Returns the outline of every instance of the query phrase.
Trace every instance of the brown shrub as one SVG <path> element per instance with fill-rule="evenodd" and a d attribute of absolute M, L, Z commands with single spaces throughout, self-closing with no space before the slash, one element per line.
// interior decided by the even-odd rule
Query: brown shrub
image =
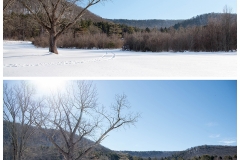
<path fill-rule="evenodd" d="M 40 47 L 48 47 L 49 46 L 49 42 L 48 35 L 42 35 L 38 37 L 35 37 L 33 41 L 32 42 L 35 46 Z"/>
<path fill-rule="evenodd" d="M 97 48 L 101 49 L 106 48 L 121 48 L 123 44 L 123 40 L 114 35 L 110 37 L 109 37 L 105 34 L 101 33 L 95 34 L 84 34 L 77 36 L 74 38 L 73 34 L 69 33 L 64 33 L 66 34 L 61 35 L 58 40 L 57 43 L 57 47 L 64 48 L 82 48 L 86 49 Z M 49 43 L 48 38 L 49 37 L 45 35 L 45 36 L 36 37 L 33 42 L 34 45 L 40 47 L 48 47 Z"/>

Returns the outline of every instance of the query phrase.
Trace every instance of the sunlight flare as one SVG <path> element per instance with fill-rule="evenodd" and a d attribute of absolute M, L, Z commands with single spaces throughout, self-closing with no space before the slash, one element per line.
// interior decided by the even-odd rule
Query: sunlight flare
<path fill-rule="evenodd" d="M 65 80 L 61 80 L 53 78 L 43 78 L 45 79 L 41 79 L 34 81 L 35 86 L 36 84 L 37 89 L 38 89 L 45 92 L 55 91 L 63 89 L 65 86 L 66 82 Z"/>

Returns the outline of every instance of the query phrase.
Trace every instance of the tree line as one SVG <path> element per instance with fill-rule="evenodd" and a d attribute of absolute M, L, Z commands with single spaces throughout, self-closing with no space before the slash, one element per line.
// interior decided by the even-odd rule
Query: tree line
<path fill-rule="evenodd" d="M 140 31 L 140 29 L 134 27 L 130 27 L 125 25 L 116 24 L 109 22 L 94 22 L 90 20 L 80 20 L 70 29 L 60 36 L 59 41 L 58 39 L 57 45 L 58 47 L 69 48 L 85 48 L 89 49 L 94 48 L 102 49 L 107 48 L 121 48 L 123 45 L 124 41 L 123 37 L 127 34 L 132 34 L 132 33 Z M 33 43 L 35 45 L 41 47 L 48 47 L 48 39 L 46 34 L 45 34 L 34 38 Z"/>
<path fill-rule="evenodd" d="M 181 27 L 179 29 L 175 29 L 172 27 L 165 29 L 161 28 L 160 30 L 152 30 L 149 32 L 138 32 L 133 34 L 129 34 L 124 37 L 124 49 L 128 50 L 139 51 L 149 51 L 153 52 L 170 51 L 178 52 L 191 51 L 199 52 L 200 51 L 212 52 L 219 51 L 232 51 L 237 49 L 237 19 L 235 18 L 229 13 L 227 8 L 226 8 L 220 19 L 209 19 L 207 25 L 203 26 L 194 26 L 185 28 Z"/>
<path fill-rule="evenodd" d="M 47 32 L 41 25 L 37 23 L 31 15 L 31 14 L 16 13 L 12 12 L 11 14 L 5 15 L 4 16 L 5 20 L 3 24 L 3 38 L 5 39 L 22 40 L 32 40 L 37 37 L 43 35 L 47 36 Z M 98 34 L 106 34 L 107 36 L 111 36 L 116 35 L 120 38 L 123 38 L 125 34 L 131 34 L 135 32 L 143 31 L 143 29 L 141 29 L 134 27 L 129 26 L 122 24 L 116 24 L 111 22 L 105 21 L 103 21 L 95 22 L 90 19 L 82 19 L 78 21 L 77 20 L 76 24 L 63 34 L 72 34 L 71 38 L 75 38 L 78 36 L 89 34 L 91 35 Z"/>
<path fill-rule="evenodd" d="M 115 23 L 124 24 L 129 25 L 127 26 L 132 26 L 143 29 L 147 28 L 147 27 L 152 29 L 155 28 L 159 28 L 163 27 L 162 28 L 166 27 L 168 28 L 175 25 L 175 24 L 183 22 L 185 20 L 160 20 L 156 19 L 140 20 L 136 20 L 120 19 L 107 19 Z"/>
<path fill-rule="evenodd" d="M 126 95 L 116 95 L 114 102 L 109 108 L 98 105 L 96 88 L 91 82 L 81 81 L 75 81 L 68 83 L 64 89 L 60 91 L 53 91 L 49 94 L 46 94 L 37 92 L 34 85 L 26 81 L 22 81 L 18 84 L 9 86 L 8 84 L 4 84 L 3 91 L 3 102 L 4 138 L 4 150 L 5 159 L 21 160 L 24 159 L 40 159 L 47 156 L 56 157 L 59 159 L 72 160 L 93 159 L 97 157 L 91 152 L 97 148 L 102 141 L 107 137 L 109 132 L 118 128 L 131 125 L 137 122 L 139 115 L 132 113 L 127 113 L 127 109 L 130 107 Z M 41 158 L 37 156 L 41 154 Z"/>
<path fill-rule="evenodd" d="M 132 34 L 132 33 L 141 31 L 141 29 L 120 24 L 115 24 L 111 22 L 103 21 L 95 22 L 90 19 L 81 19 L 74 24 L 71 28 L 64 32 L 59 38 L 57 45 L 59 47 L 69 48 L 73 47 L 80 48 L 121 48 L 123 45 L 123 39 L 124 35 L 128 34 Z M 3 26 L 3 35 L 4 39 L 23 40 L 29 40 L 33 42 L 33 44 L 39 47 L 49 47 L 49 34 L 47 30 L 35 21 L 33 17 L 29 14 L 15 13 L 14 12 L 8 15 L 5 15 L 5 20 Z"/>
<path fill-rule="evenodd" d="M 201 156 L 194 157 L 192 158 L 188 158 L 188 160 L 237 160 L 237 155 L 231 156 L 217 156 L 203 155 Z M 155 158 L 157 157 L 153 158 L 150 157 L 146 158 L 139 157 L 133 156 L 135 157 L 130 156 L 129 160 L 185 160 L 184 158 L 178 157 L 169 157 Z"/>

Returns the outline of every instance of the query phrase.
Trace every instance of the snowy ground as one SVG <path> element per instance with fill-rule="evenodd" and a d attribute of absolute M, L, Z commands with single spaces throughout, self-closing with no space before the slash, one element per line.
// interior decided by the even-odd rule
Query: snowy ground
<path fill-rule="evenodd" d="M 31 42 L 11 41 L 3 41 L 3 76 L 6 77 L 63 77 L 85 77 L 108 78 L 135 78 L 171 78 L 175 77 L 180 78 L 214 78 L 218 77 L 229 78 L 237 78 L 237 52 L 230 52 L 226 53 L 224 52 L 210 53 L 200 52 L 196 53 L 194 52 L 176 53 L 162 52 L 158 53 L 146 52 L 141 52 L 121 51 L 120 49 L 110 50 L 104 50 L 64 49 L 59 49 L 59 55 L 49 53 L 47 48 L 37 48 L 32 45 Z"/>

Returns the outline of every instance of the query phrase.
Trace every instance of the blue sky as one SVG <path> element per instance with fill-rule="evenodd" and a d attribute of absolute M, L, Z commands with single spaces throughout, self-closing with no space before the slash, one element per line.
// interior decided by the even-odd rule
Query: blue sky
<path fill-rule="evenodd" d="M 101 101 L 107 103 L 114 99 L 114 95 L 118 93 L 125 93 L 132 107 L 131 110 L 141 113 L 141 117 L 135 126 L 110 133 L 108 138 L 102 143 L 105 146 L 115 150 L 130 150 L 145 151 L 156 150 L 165 151 L 184 150 L 188 148 L 200 145 L 236 145 L 237 135 L 237 101 L 236 96 L 237 88 L 236 81 L 162 81 L 97 81 L 96 83 Z"/>
<path fill-rule="evenodd" d="M 113 150 L 151 151 L 169 151 L 184 150 L 191 147 L 202 145 L 237 145 L 237 82 L 232 80 L 228 81 L 223 80 L 213 81 L 204 80 L 200 81 L 192 80 L 188 81 L 182 80 L 141 80 L 137 81 L 133 80 L 109 80 L 107 81 L 100 80 L 92 82 L 96 85 L 98 93 L 98 103 L 109 107 L 111 103 L 114 103 L 114 98 L 116 94 L 126 94 L 131 106 L 131 111 L 140 113 L 141 117 L 135 126 L 121 128 L 110 133 L 108 137 L 101 144 Z M 8 83 L 14 84 L 11 80 Z"/>
<path fill-rule="evenodd" d="M 217 13 L 222 13 L 225 5 L 232 9 L 232 13 L 237 13 L 237 0 L 109 0 L 98 4 L 89 8 L 90 11 L 104 18 L 115 19 L 188 19 L 201 14 L 214 12 Z"/>

